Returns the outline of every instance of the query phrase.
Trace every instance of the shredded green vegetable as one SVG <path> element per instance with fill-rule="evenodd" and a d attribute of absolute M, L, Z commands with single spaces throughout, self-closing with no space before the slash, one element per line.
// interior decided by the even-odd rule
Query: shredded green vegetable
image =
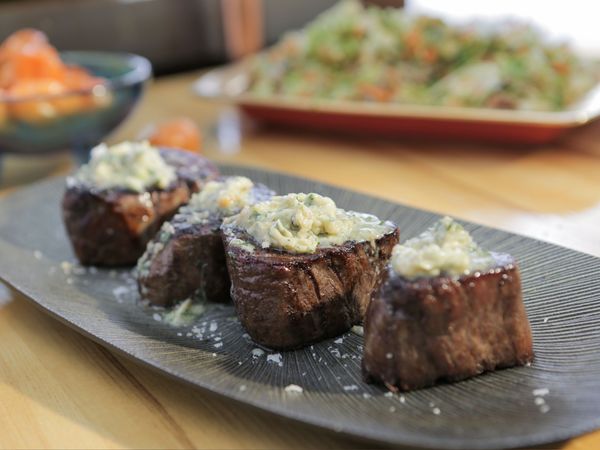
<path fill-rule="evenodd" d="M 283 95 L 348 100 L 550 111 L 565 109 L 578 100 L 598 82 L 600 72 L 597 64 L 578 57 L 567 44 L 548 42 L 540 32 L 528 24 L 512 22 L 463 26 L 451 25 L 435 17 L 411 15 L 400 9 L 365 7 L 358 1 L 350 0 L 341 2 L 321 15 L 301 31 L 290 33 L 269 51 L 255 58 L 252 64 L 250 92 L 262 96 Z"/>

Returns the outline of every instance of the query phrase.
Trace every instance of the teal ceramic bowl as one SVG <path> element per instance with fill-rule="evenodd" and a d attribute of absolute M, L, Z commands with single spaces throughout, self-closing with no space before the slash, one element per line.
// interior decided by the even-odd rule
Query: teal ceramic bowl
<path fill-rule="evenodd" d="M 128 116 L 143 94 L 145 84 L 152 77 L 151 63 L 145 58 L 137 55 L 121 53 L 82 51 L 61 52 L 64 63 L 81 66 L 96 76 L 105 78 L 107 83 L 86 91 L 76 91 L 58 95 L 51 95 L 14 99 L 0 97 L 0 153 L 37 154 L 66 150 L 84 153 L 100 142 Z"/>

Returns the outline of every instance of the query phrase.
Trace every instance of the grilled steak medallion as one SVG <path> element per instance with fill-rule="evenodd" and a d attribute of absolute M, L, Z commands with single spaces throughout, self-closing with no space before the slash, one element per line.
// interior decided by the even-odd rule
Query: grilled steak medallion
<path fill-rule="evenodd" d="M 263 184 L 254 184 L 246 177 L 225 177 L 215 181 L 208 183 L 200 194 L 195 194 L 189 204 L 181 208 L 170 221 L 164 223 L 160 231 L 148 245 L 147 250 L 138 262 L 138 286 L 142 297 L 155 305 L 168 306 L 187 298 L 198 297 L 211 301 L 228 301 L 230 297 L 230 283 L 226 265 L 220 227 L 224 218 L 237 212 L 246 204 L 266 200 L 274 194 Z"/>
<path fill-rule="evenodd" d="M 67 180 L 67 188 L 62 201 L 63 219 L 75 253 L 81 264 L 104 266 L 124 266 L 134 264 L 144 251 L 147 243 L 156 233 L 164 221 L 170 218 L 181 205 L 187 203 L 192 193 L 198 192 L 207 181 L 216 178 L 218 171 L 214 165 L 200 156 L 174 149 L 155 149 L 142 143 L 124 143 L 111 148 L 100 146 L 94 149 L 90 162 Z"/>
<path fill-rule="evenodd" d="M 365 380 L 384 383 L 389 389 L 406 391 L 434 385 L 439 382 L 461 380 L 491 370 L 525 364 L 533 359 L 532 337 L 522 298 L 519 270 L 511 257 L 505 254 L 485 253 L 473 246 L 471 240 L 471 261 L 462 266 L 460 261 L 465 255 L 460 246 L 440 244 L 437 253 L 431 244 L 412 246 L 413 254 L 406 248 L 393 251 L 392 264 L 380 289 L 374 294 L 365 323 L 365 343 L 362 367 Z M 463 244 L 469 241 L 468 233 L 456 224 L 446 219 L 436 230 L 439 238 L 431 241 L 447 240 L 448 234 L 459 232 Z M 411 264 L 411 257 L 420 259 L 418 264 Z M 440 237 L 440 228 L 450 232 Z M 474 269 L 465 269 L 477 259 Z M 437 275 L 427 276 L 427 273 L 439 271 Z M 461 275 L 449 267 L 460 269 Z M 400 256 L 404 257 L 403 262 L 395 259 Z M 421 258 L 424 251 L 429 257 Z M 442 265 L 431 264 L 435 260 Z"/>
<path fill-rule="evenodd" d="M 383 222 L 373 216 L 347 212 L 337 208 L 332 200 L 313 194 L 292 194 L 282 197 L 274 197 L 271 201 L 246 208 L 238 215 L 226 220 L 223 228 L 227 262 L 232 285 L 231 293 L 240 322 L 258 344 L 277 349 L 293 349 L 343 333 L 363 319 L 373 290 L 377 287 L 394 245 L 398 242 L 399 230 L 390 222 Z"/>

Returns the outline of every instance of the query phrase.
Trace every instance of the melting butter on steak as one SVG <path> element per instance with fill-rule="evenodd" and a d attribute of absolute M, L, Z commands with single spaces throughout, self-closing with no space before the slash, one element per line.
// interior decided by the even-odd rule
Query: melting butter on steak
<path fill-rule="evenodd" d="M 163 225 L 160 231 L 149 244 L 143 256 L 139 259 L 137 267 L 138 286 L 142 297 L 156 305 L 169 306 L 179 301 L 189 298 L 200 298 L 212 301 L 225 302 L 229 300 L 230 283 L 226 265 L 223 245 L 220 228 L 223 218 L 235 213 L 247 205 L 270 198 L 273 194 L 266 186 L 254 183 L 246 177 L 234 176 L 221 178 L 207 183 L 202 191 L 192 197 L 188 205 L 182 207 L 174 217 Z"/>
<path fill-rule="evenodd" d="M 379 285 L 381 274 L 391 255 L 392 248 L 398 241 L 399 232 L 394 224 L 380 220 L 374 216 L 339 209 L 331 199 L 315 194 L 289 194 L 244 208 L 239 215 L 224 220 L 223 229 L 227 261 L 232 285 L 231 294 L 241 323 L 256 342 L 271 348 L 284 349 L 296 348 L 343 333 L 362 321 L 373 290 Z"/>
<path fill-rule="evenodd" d="M 482 250 L 461 226 L 447 217 L 419 236 L 394 248 L 391 264 L 380 288 L 374 295 L 365 320 L 365 339 L 362 369 L 366 380 L 385 384 L 391 390 L 410 390 L 431 386 L 440 382 L 461 380 L 487 371 L 524 364 L 532 360 L 533 356 L 531 331 L 522 298 L 520 272 L 511 256 Z"/>

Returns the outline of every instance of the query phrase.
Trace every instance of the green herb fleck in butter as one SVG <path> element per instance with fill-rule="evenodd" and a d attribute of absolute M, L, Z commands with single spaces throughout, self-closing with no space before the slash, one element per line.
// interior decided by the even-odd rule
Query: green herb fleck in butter
<path fill-rule="evenodd" d="M 240 176 L 229 177 L 222 181 L 212 181 L 207 183 L 200 193 L 193 195 L 188 206 L 192 209 L 200 211 L 208 211 L 214 213 L 218 213 L 223 216 L 229 216 L 238 212 L 250 202 L 253 183 L 250 179 Z"/>
<path fill-rule="evenodd" d="M 407 240 L 404 244 L 395 246 L 392 253 L 391 264 L 394 271 L 398 274 L 410 279 L 421 277 L 432 277 L 442 275 L 457 276 L 466 275 L 475 271 L 488 269 L 493 265 L 494 261 L 490 253 L 480 248 L 473 240 L 470 234 L 459 224 L 449 217 L 445 217 L 417 237 Z"/>
<path fill-rule="evenodd" d="M 164 321 L 173 326 L 177 327 L 190 325 L 192 323 L 205 312 L 206 308 L 205 302 L 192 299 L 193 298 L 188 298 L 180 303 L 170 311 L 164 315 Z"/>
<path fill-rule="evenodd" d="M 103 143 L 92 149 L 90 162 L 81 167 L 75 176 L 77 180 L 100 189 L 121 188 L 143 193 L 148 187 L 156 187 L 163 189 L 169 186 L 176 178 L 175 170 L 165 162 L 157 148 L 151 146 L 146 142 L 124 142 L 110 147 Z"/>
<path fill-rule="evenodd" d="M 245 230 L 261 248 L 275 248 L 294 253 L 314 253 L 318 247 L 328 247 L 342 244 L 349 241 L 373 241 L 394 230 L 394 225 L 389 222 L 383 222 L 375 216 L 348 211 L 338 208 L 332 199 L 313 193 L 308 194 L 299 193 L 273 197 L 269 200 L 244 207 L 239 214 L 225 220 L 225 227 L 232 226 Z"/>
<path fill-rule="evenodd" d="M 241 239 L 235 238 L 228 243 L 233 246 L 238 247 L 248 252 L 252 252 L 255 250 L 255 246 L 252 244 Z"/>

